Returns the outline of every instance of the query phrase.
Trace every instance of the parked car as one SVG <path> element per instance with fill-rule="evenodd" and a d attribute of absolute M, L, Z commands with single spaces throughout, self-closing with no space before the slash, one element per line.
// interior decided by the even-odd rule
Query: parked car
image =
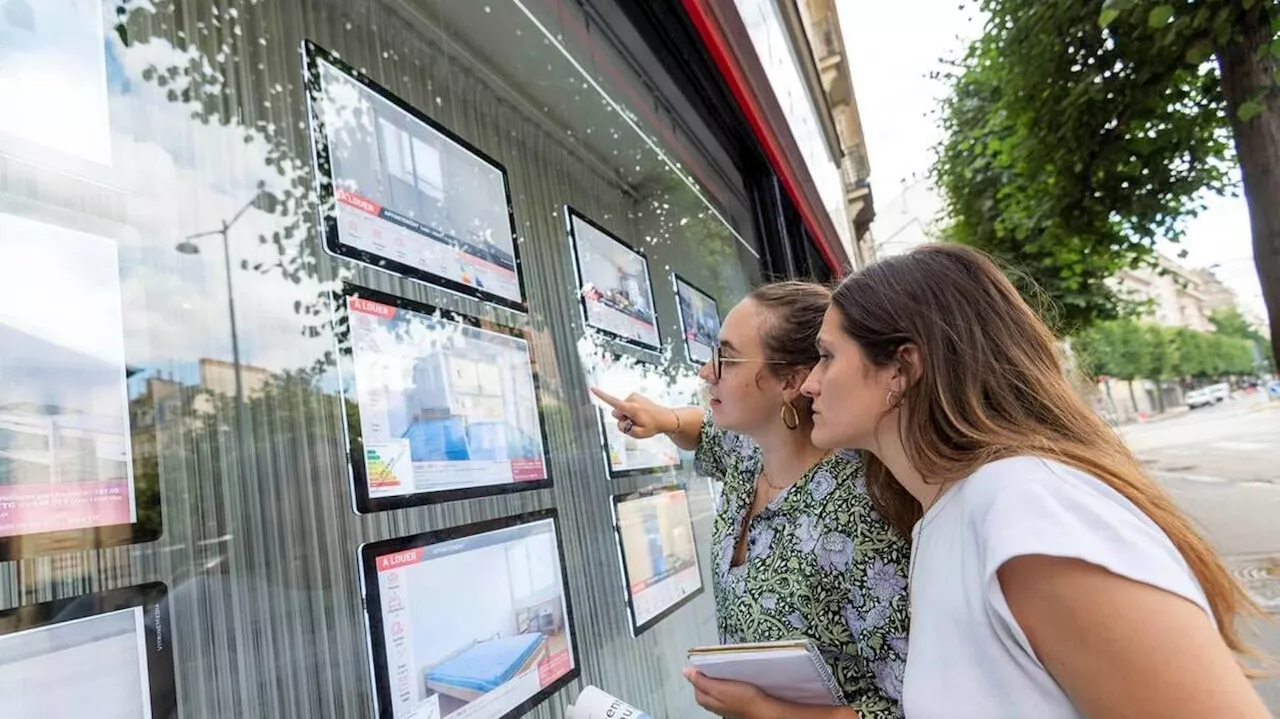
<path fill-rule="evenodd" d="M 1280 400 L 1280 380 L 1272 381 L 1267 384 L 1266 389 L 1268 400 Z"/>
<path fill-rule="evenodd" d="M 1222 403 L 1230 398 L 1231 389 L 1229 383 L 1220 383 L 1191 391 L 1186 395 L 1186 401 L 1191 410 Z"/>

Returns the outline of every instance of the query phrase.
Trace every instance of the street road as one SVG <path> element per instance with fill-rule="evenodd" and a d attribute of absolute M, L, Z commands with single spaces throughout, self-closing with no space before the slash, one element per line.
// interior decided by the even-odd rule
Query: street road
<path fill-rule="evenodd" d="M 1268 403 L 1264 397 L 1255 396 L 1142 424 L 1127 426 L 1119 430 L 1153 476 L 1162 483 L 1197 522 L 1226 559 L 1233 572 L 1267 613 L 1267 619 L 1251 622 L 1256 647 L 1280 660 L 1280 402 Z M 1257 682 L 1272 714 L 1280 717 L 1280 675 Z"/>

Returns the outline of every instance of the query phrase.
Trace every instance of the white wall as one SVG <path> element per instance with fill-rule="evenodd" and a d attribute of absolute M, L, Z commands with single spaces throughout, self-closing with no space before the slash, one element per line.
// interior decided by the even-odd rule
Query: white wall
<path fill-rule="evenodd" d="M 515 632 L 514 608 L 505 549 L 501 544 L 428 561 L 408 572 L 410 607 L 413 625 L 415 658 L 420 666 L 430 666 L 478 641 L 498 635 L 509 635 Z"/>
<path fill-rule="evenodd" d="M 875 248 L 875 257 L 880 258 L 903 254 L 915 247 L 936 240 L 938 231 L 943 221 L 942 215 L 944 207 L 942 199 L 936 188 L 928 180 L 918 180 L 900 187 L 899 194 L 888 202 L 879 204 L 872 230 Z"/>
<path fill-rule="evenodd" d="M 518 609 L 547 601 L 559 595 L 561 574 L 558 552 L 552 533 L 531 535 L 515 544 L 496 545 L 432 560 L 413 568 L 407 580 L 413 624 L 415 658 L 420 666 L 430 666 L 476 642 L 494 637 L 514 635 L 516 631 L 515 614 Z"/>

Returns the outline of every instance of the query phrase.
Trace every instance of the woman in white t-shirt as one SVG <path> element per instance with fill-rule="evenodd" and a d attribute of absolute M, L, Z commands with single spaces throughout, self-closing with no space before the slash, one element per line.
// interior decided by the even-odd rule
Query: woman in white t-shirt
<path fill-rule="evenodd" d="M 979 252 L 957 246 L 933 245 L 877 263 L 845 280 L 834 295 L 819 337 L 820 360 L 801 390 L 814 399 L 814 444 L 867 450 L 867 488 L 873 496 L 898 482 L 920 503 L 890 519 L 913 529 L 914 549 L 909 568 L 911 619 L 902 705 L 908 718 L 1208 717 L 1263 718 L 1269 716 L 1235 654 L 1246 650 L 1234 626 L 1237 613 L 1255 608 L 1212 550 L 1161 488 L 1146 477 L 1123 441 L 1076 396 L 1066 378 L 1053 336 L 991 259 Z"/>

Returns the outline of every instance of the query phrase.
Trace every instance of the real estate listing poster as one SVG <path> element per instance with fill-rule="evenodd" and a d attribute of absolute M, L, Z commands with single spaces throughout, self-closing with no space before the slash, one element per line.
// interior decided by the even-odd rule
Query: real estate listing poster
<path fill-rule="evenodd" d="M 606 458 L 610 475 L 615 478 L 644 474 L 663 472 L 679 466 L 681 462 L 678 449 L 674 443 L 663 435 L 645 439 L 637 439 L 620 431 L 616 421 L 602 410 L 600 415 L 604 436 Z"/>
<path fill-rule="evenodd" d="M 580 298 L 586 325 L 611 338 L 645 349 L 656 351 L 660 348 L 660 337 L 655 313 L 651 279 L 645 255 L 567 205 L 565 209 L 579 284 Z"/>
<path fill-rule="evenodd" d="M 608 410 L 596 404 L 607 471 L 614 478 L 668 471 L 681 465 L 680 449 L 665 434 L 643 439 L 638 439 L 622 432 Z M 595 358 L 595 362 L 587 369 L 587 380 L 589 384 L 617 397 L 624 397 L 633 392 L 647 397 L 664 406 L 682 406 L 689 403 L 668 384 L 658 365 L 638 361 L 613 354 L 605 354 Z"/>
<path fill-rule="evenodd" d="M 0 560 L 32 553 L 46 538 L 62 551 L 130 541 L 147 541 L 159 535 L 158 506 L 154 507 L 157 527 L 137 527 L 139 513 L 132 456 L 126 358 L 118 249 L 115 239 L 57 225 L 11 209 L 19 205 L 0 200 L 0 296 Z M 116 526 L 121 532 L 85 532 Z"/>
<path fill-rule="evenodd" d="M 329 53 L 308 42 L 304 46 L 307 63 L 313 146 L 321 200 L 333 208 L 326 220 L 326 246 L 330 252 L 519 311 L 525 308 L 506 171 L 500 164 Z"/>
<path fill-rule="evenodd" d="M 572 680 L 579 673 L 565 573 L 554 510 L 547 511 L 365 545 L 361 549 L 362 577 L 366 591 L 370 646 L 379 716 L 393 719 L 497 719 L 522 715 Z"/>
<path fill-rule="evenodd" d="M 673 272 L 672 279 L 676 295 L 687 359 L 694 364 L 701 365 L 711 360 L 714 347 L 719 343 L 720 319 L 717 303 L 715 299 Z"/>
<path fill-rule="evenodd" d="M 107 45 L 104 35 L 103 4 L 100 0 L 6 0 L 0 3 L 0 108 L 0 152 L 50 169 L 79 175 L 90 169 L 101 169 L 112 165 L 112 152 L 108 102 Z"/>
<path fill-rule="evenodd" d="M 164 584 L 155 583 L 0 611 L 0 715 L 8 719 L 49 719 L 55 717 L 111 717 L 117 719 L 166 719 L 177 716 L 172 653 Z"/>
<path fill-rule="evenodd" d="M 703 586 L 687 493 L 679 486 L 614 496 L 614 517 L 633 631 L 637 635 L 650 628 L 701 593 Z"/>
<path fill-rule="evenodd" d="M 349 382 L 343 383 L 348 397 L 355 400 L 348 417 L 357 512 L 365 512 L 549 486 L 543 430 L 528 339 L 519 331 L 348 284 L 344 297 L 349 329 Z"/>

